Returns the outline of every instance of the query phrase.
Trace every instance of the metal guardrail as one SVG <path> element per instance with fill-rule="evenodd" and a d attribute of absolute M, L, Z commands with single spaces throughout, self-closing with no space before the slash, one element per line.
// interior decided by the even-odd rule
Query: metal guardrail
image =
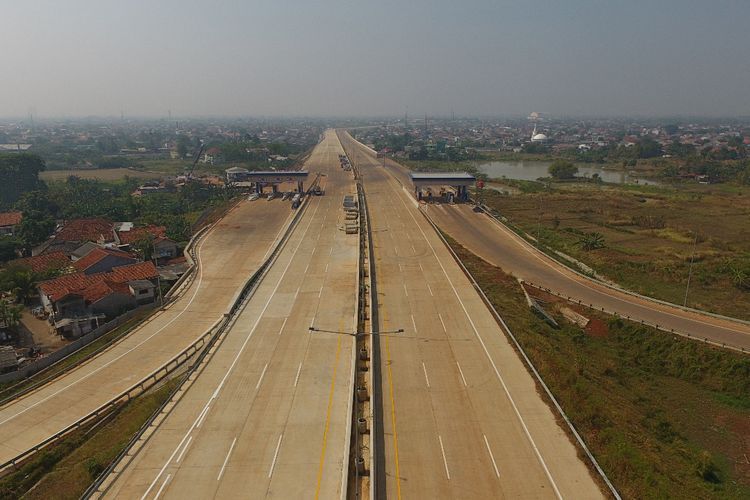
<path fill-rule="evenodd" d="M 709 316 L 727 321 L 746 325 L 750 325 L 750 321 L 690 307 L 647 296 L 594 277 L 587 275 L 558 258 L 555 254 L 551 254 L 534 245 L 532 245 L 526 237 L 524 232 L 512 224 L 502 221 L 494 214 L 492 209 L 483 204 L 477 206 L 497 224 L 506 228 L 519 236 L 530 248 L 555 261 L 566 269 L 582 278 L 615 291 L 621 292 L 628 295 L 652 302 L 684 311 L 702 315 Z M 546 245 L 541 244 L 541 246 L 554 252 L 555 251 Z"/>
<path fill-rule="evenodd" d="M 628 315 L 624 316 L 614 311 L 610 311 L 602 307 L 596 307 L 590 303 L 586 303 L 570 296 L 559 293 L 541 285 L 522 280 L 523 284 L 561 298 L 570 302 L 576 304 L 620 318 L 626 319 L 643 325 L 651 327 L 663 332 L 672 334 L 714 346 L 732 350 L 745 354 L 750 352 L 746 348 L 723 342 L 718 342 L 710 339 L 679 331 L 672 328 L 666 328 L 662 325 L 652 322 L 640 319 L 634 318 Z"/>
<path fill-rule="evenodd" d="M 591 303 L 586 303 L 574 297 L 554 291 L 543 285 L 524 280 L 523 283 L 551 294 L 594 310 L 640 323 L 640 324 L 652 327 L 665 333 L 669 333 L 715 346 L 743 353 L 750 352 L 747 348 L 729 343 L 716 341 L 689 333 L 665 327 L 656 323 L 621 314 L 615 311 L 608 310 L 600 306 L 596 307 Z M 588 276 L 558 260 L 549 254 L 534 246 L 530 245 L 533 249 L 550 258 L 581 278 L 615 291 L 650 302 L 691 313 L 708 316 L 727 321 L 749 326 L 750 322 L 688 307 L 683 306 L 640 294 L 608 283 L 604 281 Z M 486 206 L 476 205 L 497 224 L 504 226 L 515 233 L 526 243 L 529 243 L 516 228 L 501 221 Z"/>
<path fill-rule="evenodd" d="M 189 380 L 191 375 L 201 366 L 213 347 L 220 339 L 232 322 L 241 311 L 260 285 L 264 277 L 283 249 L 302 215 L 307 208 L 306 197 L 303 201 L 292 220 L 274 249 L 266 260 L 246 282 L 227 313 L 216 323 L 217 328 L 214 332 L 209 341 L 200 352 L 183 379 L 175 388 L 164 402 L 141 427 L 137 433 L 133 436 L 123 450 L 97 478 L 81 497 L 90 498 L 104 482 L 114 469 L 140 439 L 184 385 Z"/>
<path fill-rule="evenodd" d="M 136 384 L 83 417 L 34 446 L 0 465 L 0 472 L 29 458 L 44 448 L 57 441 L 72 431 L 95 419 L 118 404 L 141 394 L 181 366 L 207 344 L 210 339 L 219 335 L 230 319 L 239 309 L 255 281 L 267 268 L 270 262 L 276 258 L 280 248 L 285 241 L 301 215 L 302 209 L 295 216 L 277 246 L 269 257 L 246 282 L 243 289 L 228 312 L 208 329 L 203 335 L 166 363 Z"/>
<path fill-rule="evenodd" d="M 192 237 L 185 250 L 191 258 L 191 265 L 165 296 L 165 303 L 160 307 L 134 325 L 89 354 L 60 371 L 42 379 L 31 383 L 28 387 L 14 393 L 0 401 L 0 408 L 10 402 L 34 391 L 89 361 L 116 344 L 135 330 L 149 323 L 171 306 L 174 301 L 182 295 L 184 289 L 178 291 L 179 287 L 186 283 L 189 277 L 191 283 L 194 278 L 197 260 L 194 245 L 212 225 L 204 227 Z M 18 383 L 1 390 L 0 394 L 12 392 L 15 388 L 27 384 L 30 378 L 40 376 L 54 369 L 72 356 L 76 355 L 79 351 L 102 336 L 110 332 L 106 332 L 100 336 L 90 340 L 92 341 L 81 345 L 75 350 L 51 364 L 31 374 Z"/>
<path fill-rule="evenodd" d="M 560 416 L 564 420 L 580 447 L 584 452 L 592 465 L 608 488 L 615 499 L 621 500 L 621 497 L 589 449 L 571 421 L 558 402 L 527 355 L 510 328 L 499 314 L 482 289 L 443 236 L 438 227 L 425 211 L 419 210 L 433 228 L 471 283 L 504 331 L 511 340 L 535 378 L 555 407 Z"/>

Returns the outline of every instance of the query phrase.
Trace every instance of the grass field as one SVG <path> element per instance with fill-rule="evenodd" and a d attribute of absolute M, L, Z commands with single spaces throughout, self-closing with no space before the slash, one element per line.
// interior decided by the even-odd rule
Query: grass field
<path fill-rule="evenodd" d="M 538 190 L 513 183 L 512 194 L 506 195 L 490 189 L 485 189 L 485 202 L 523 231 L 540 238 L 544 245 L 572 256 L 590 266 L 600 274 L 625 287 L 643 294 L 679 304 L 683 304 L 689 273 L 691 282 L 687 306 L 750 320 L 750 191 L 730 186 L 657 187 L 653 186 L 625 186 L 578 184 L 553 184 L 549 190 L 537 183 Z M 579 244 L 583 234 L 598 232 L 604 237 L 605 247 L 587 251 Z"/>
<path fill-rule="evenodd" d="M 516 280 L 472 254 L 449 238 L 451 245 L 506 321 L 583 438 L 623 498 L 750 498 L 750 359 L 746 355 L 720 350 L 618 319 L 598 315 L 584 308 L 578 311 L 592 320 L 585 330 L 564 322 L 551 297 L 539 296 L 563 327 L 555 330 L 530 311 Z"/>
<path fill-rule="evenodd" d="M 158 173 L 141 171 L 133 169 L 123 168 L 114 168 L 112 169 L 86 169 L 64 170 L 54 170 L 44 171 L 40 174 L 40 178 L 45 181 L 65 181 L 70 175 L 82 178 L 102 180 L 103 181 L 113 181 L 120 180 L 126 177 L 150 179 L 159 179 L 162 175 Z"/>

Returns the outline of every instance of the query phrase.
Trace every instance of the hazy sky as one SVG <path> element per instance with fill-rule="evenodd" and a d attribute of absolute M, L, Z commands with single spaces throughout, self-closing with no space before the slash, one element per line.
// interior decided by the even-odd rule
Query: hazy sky
<path fill-rule="evenodd" d="M 116 115 L 167 116 L 207 115 L 284 116 L 402 115 L 407 107 L 411 115 L 495 115 L 527 113 L 534 110 L 561 115 L 750 115 L 750 1 L 706 0 L 530 0 L 522 2 L 466 0 L 339 1 L 53 0 L 0 0 L 0 116 L 26 116 L 32 107 L 38 116 Z"/>

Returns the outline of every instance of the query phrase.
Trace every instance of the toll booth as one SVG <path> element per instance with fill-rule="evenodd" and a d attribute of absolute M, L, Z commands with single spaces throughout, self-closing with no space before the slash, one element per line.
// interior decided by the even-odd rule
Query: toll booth
<path fill-rule="evenodd" d="M 475 176 L 465 172 L 411 172 L 410 176 L 414 189 L 414 194 L 417 200 L 434 201 L 442 200 L 447 202 L 456 201 L 462 202 L 469 200 L 468 187 L 475 184 L 476 180 Z M 452 188 L 452 191 L 445 188 L 447 187 Z"/>
<path fill-rule="evenodd" d="M 278 191 L 278 186 L 284 183 L 296 183 L 296 192 L 300 193 L 304 191 L 304 183 L 310 174 L 307 170 L 291 171 L 249 171 L 239 172 L 238 169 L 228 169 L 227 172 L 228 181 L 231 173 L 232 182 L 236 185 L 241 185 L 243 184 L 252 186 L 257 193 L 262 193 L 265 186 L 271 186 L 274 193 Z"/>

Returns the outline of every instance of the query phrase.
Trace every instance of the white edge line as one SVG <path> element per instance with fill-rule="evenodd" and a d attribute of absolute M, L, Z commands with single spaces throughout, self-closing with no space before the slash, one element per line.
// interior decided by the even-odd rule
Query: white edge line
<path fill-rule="evenodd" d="M 275 465 L 279 451 L 282 440 L 283 434 L 280 434 L 278 440 L 277 444 L 271 465 L 268 473 L 268 477 L 271 478 Z"/>
<path fill-rule="evenodd" d="M 268 363 L 266 363 L 263 369 L 256 385 L 256 391 L 260 386 L 261 384 L 265 374 L 268 367 Z"/>
<path fill-rule="evenodd" d="M 426 383 L 427 387 L 429 388 L 431 387 L 426 369 L 425 363 L 423 362 L 422 361 L 422 365 Z"/>
<path fill-rule="evenodd" d="M 226 456 L 221 468 L 217 477 L 217 481 L 219 481 L 224 471 L 232 452 L 234 447 L 236 443 L 237 438 L 235 437 L 232 442 Z"/>
<path fill-rule="evenodd" d="M 461 378 L 465 387 L 468 387 L 465 377 L 460 365 L 457 360 L 456 364 L 458 368 Z"/>
<path fill-rule="evenodd" d="M 445 325 L 444 321 L 440 313 L 438 313 L 438 316 L 440 320 L 443 329 L 447 334 L 447 329 Z"/>
<path fill-rule="evenodd" d="M 297 387 L 298 382 L 300 375 L 302 366 L 302 362 L 300 362 L 296 374 L 294 381 L 294 387 Z"/>
<path fill-rule="evenodd" d="M 439 434 L 438 436 L 441 450 L 442 456 L 444 463 L 447 479 L 450 480 L 450 474 L 444 449 L 442 438 Z"/>
<path fill-rule="evenodd" d="M 171 478 L 171 474 L 168 474 L 165 479 L 161 486 L 157 492 L 153 500 L 157 500 L 164 489 Z"/>
<path fill-rule="evenodd" d="M 175 461 L 175 463 L 179 463 L 183 457 L 189 446 L 191 442 L 193 437 L 191 436 L 190 436 L 179 455 L 177 457 Z"/>
<path fill-rule="evenodd" d="M 499 478 L 500 476 L 498 468 L 493 454 L 488 441 L 487 437 L 483 433 L 483 437 L 490 457 L 497 477 Z"/>

